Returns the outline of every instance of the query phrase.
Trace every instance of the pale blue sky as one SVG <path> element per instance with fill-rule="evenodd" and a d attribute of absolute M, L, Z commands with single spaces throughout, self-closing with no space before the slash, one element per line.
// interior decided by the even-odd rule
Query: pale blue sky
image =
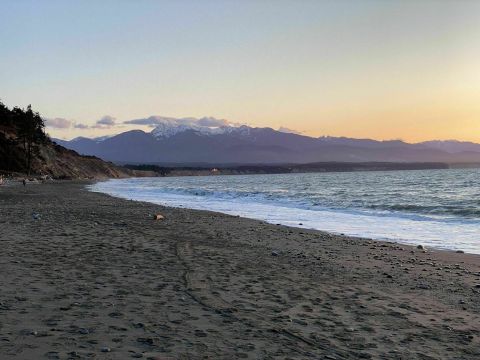
<path fill-rule="evenodd" d="M 425 138 L 456 138 L 480 140 L 480 1 L 340 1 L 181 1 L 52 1 L 0 0 L 0 41 L 2 48 L 0 59 L 0 98 L 9 106 L 31 104 L 46 117 L 59 117 L 91 125 L 105 115 L 115 117 L 117 122 L 154 115 L 174 116 L 213 116 L 258 126 L 289 127 L 314 135 L 337 135 L 414 140 Z M 100 135 L 125 128 L 80 130 L 76 129 L 49 129 L 55 136 Z"/>

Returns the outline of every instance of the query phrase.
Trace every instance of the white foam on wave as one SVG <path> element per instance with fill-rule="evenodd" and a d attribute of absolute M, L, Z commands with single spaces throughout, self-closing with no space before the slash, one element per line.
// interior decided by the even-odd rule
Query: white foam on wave
<path fill-rule="evenodd" d="M 91 191 L 100 192 L 121 198 L 148 202 L 173 207 L 182 207 L 200 210 L 208 210 L 266 221 L 270 223 L 320 230 L 338 234 L 398 242 L 408 244 L 421 244 L 428 247 L 453 250 L 460 249 L 469 253 L 480 254 L 480 222 L 462 221 L 455 222 L 424 218 L 418 219 L 402 216 L 368 213 L 353 211 L 296 208 L 275 203 L 264 203 L 253 198 L 233 198 L 229 199 L 214 197 L 180 194 L 164 191 L 160 188 L 150 189 L 142 189 L 142 184 L 136 184 L 134 179 L 126 180 L 111 180 L 104 182 L 99 182 L 89 187 Z"/>

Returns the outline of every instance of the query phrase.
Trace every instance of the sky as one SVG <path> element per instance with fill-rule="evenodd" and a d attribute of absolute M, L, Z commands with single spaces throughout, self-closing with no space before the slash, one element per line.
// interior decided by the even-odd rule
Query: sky
<path fill-rule="evenodd" d="M 209 116 L 258 127 L 289 128 L 310 136 L 340 136 L 381 139 L 401 139 L 411 142 L 434 139 L 454 139 L 480 142 L 480 1 L 376 0 L 244 0 L 180 0 L 96 1 L 0 0 L 0 100 L 8 106 L 26 107 L 29 103 L 48 120 L 48 132 L 54 137 L 100 136 L 143 127 L 123 122 L 157 115 L 176 118 Z"/>

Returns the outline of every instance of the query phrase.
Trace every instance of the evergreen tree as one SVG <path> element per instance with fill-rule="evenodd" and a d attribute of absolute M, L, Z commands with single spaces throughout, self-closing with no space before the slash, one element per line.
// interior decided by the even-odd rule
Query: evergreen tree
<path fill-rule="evenodd" d="M 11 124 L 11 120 L 10 111 L 0 100 L 0 126 L 10 126 Z"/>
<path fill-rule="evenodd" d="M 19 144 L 23 151 L 23 155 L 24 168 L 29 175 L 31 171 L 33 158 L 39 153 L 39 145 L 48 143 L 49 139 L 45 132 L 45 124 L 39 113 L 33 111 L 30 104 L 25 111 L 16 106 L 11 110 L 0 101 L 0 168 L 17 171 L 22 171 L 19 166 L 18 160 L 14 161 L 15 155 L 18 151 Z"/>
<path fill-rule="evenodd" d="M 17 131 L 17 138 L 20 142 L 23 148 L 25 161 L 25 166 L 28 174 L 30 174 L 33 157 L 38 154 L 38 145 L 47 142 L 47 137 L 44 130 L 45 126 L 44 122 L 39 113 L 32 110 L 31 105 L 29 105 L 25 111 L 17 107 L 12 110 L 13 116 L 13 124 Z"/>

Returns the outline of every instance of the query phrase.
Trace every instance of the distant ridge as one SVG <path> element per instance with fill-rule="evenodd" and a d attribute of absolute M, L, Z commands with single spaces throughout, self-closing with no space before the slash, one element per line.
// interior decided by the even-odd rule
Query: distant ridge
<path fill-rule="evenodd" d="M 356 139 L 341 137 L 313 137 L 266 128 L 257 128 L 244 125 L 233 125 L 211 118 L 193 119 L 189 118 L 177 120 L 169 118 L 154 117 L 146 119 L 154 122 L 156 127 L 150 132 L 139 130 L 128 131 L 114 136 L 90 139 L 81 137 L 68 141 L 55 139 L 56 143 L 86 155 L 93 155 L 109 161 L 124 164 L 194 164 L 198 163 L 209 164 L 301 164 L 319 162 L 391 162 L 395 163 L 414 162 L 480 163 L 480 144 L 455 141 L 433 141 L 411 144 L 399 140 L 381 141 L 366 139 Z"/>

